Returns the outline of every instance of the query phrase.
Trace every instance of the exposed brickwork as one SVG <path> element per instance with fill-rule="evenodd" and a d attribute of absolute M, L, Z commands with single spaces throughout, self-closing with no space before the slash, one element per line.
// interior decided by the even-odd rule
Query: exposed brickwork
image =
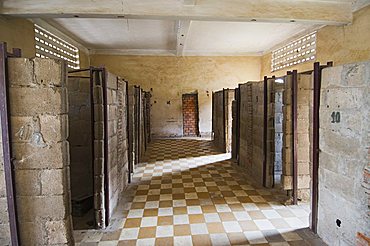
<path fill-rule="evenodd" d="M 103 90 L 103 86 L 99 79 L 98 73 L 94 73 L 93 81 L 94 114 L 94 211 L 96 226 L 98 228 L 105 228 L 105 208 L 104 199 L 105 195 L 104 188 L 104 148 L 104 109 Z"/>
<path fill-rule="evenodd" d="M 311 114 L 312 106 L 312 86 L 313 86 L 311 74 L 298 74 L 297 83 L 298 83 L 297 100 L 297 130 L 298 134 L 297 141 L 297 147 L 298 187 L 298 199 L 302 201 L 309 201 L 310 197 L 310 185 L 311 179 L 310 175 L 311 165 L 311 145 L 310 132 L 312 129 L 312 112 Z M 292 191 L 293 187 L 293 171 L 292 148 L 293 141 L 292 126 L 293 119 L 292 118 L 292 75 L 288 75 L 286 78 L 285 88 L 283 94 L 283 142 L 282 161 L 283 159 L 282 168 L 283 173 L 282 176 L 282 186 L 284 190 Z"/>
<path fill-rule="evenodd" d="M 69 174 L 69 148 L 67 140 L 68 134 L 68 115 L 65 66 L 64 62 L 51 59 L 36 59 L 13 58 L 9 60 L 10 108 L 12 131 L 12 155 L 15 159 L 15 179 L 17 195 L 17 202 L 19 229 L 21 242 L 26 245 L 73 245 L 70 205 Z"/>
<path fill-rule="evenodd" d="M 183 123 L 183 135 L 186 136 L 198 136 L 199 134 L 198 110 L 198 103 L 197 94 L 184 94 L 182 97 L 182 101 Z"/>
<path fill-rule="evenodd" d="M 225 130 L 224 125 L 225 127 L 224 116 L 224 111 L 223 107 L 224 103 L 224 99 L 223 90 L 215 92 L 214 91 L 212 104 L 213 106 L 213 120 L 212 118 L 213 126 L 213 140 L 216 147 L 221 151 L 225 151 Z"/>
<path fill-rule="evenodd" d="M 248 83 L 240 85 L 240 151 L 239 164 L 243 167 L 261 184 L 263 183 L 263 123 L 264 116 L 263 107 L 264 98 L 263 91 L 263 82 L 248 82 Z"/>

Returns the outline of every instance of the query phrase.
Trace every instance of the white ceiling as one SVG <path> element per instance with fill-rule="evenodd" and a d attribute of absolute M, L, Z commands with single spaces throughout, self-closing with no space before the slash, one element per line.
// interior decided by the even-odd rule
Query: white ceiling
<path fill-rule="evenodd" d="M 12 1 L 4 0 L 4 7 L 0 13 L 38 18 L 59 33 L 63 33 L 66 40 L 70 37 L 80 43 L 77 47 L 88 48 L 93 53 L 107 54 L 158 55 L 258 55 L 275 48 L 284 42 L 325 25 L 341 25 L 351 23 L 353 10 L 369 4 L 370 0 L 219 0 L 109 0 L 101 1 L 81 0 L 71 3 L 67 0 L 52 1 L 34 0 L 31 5 L 27 0 Z"/>
<path fill-rule="evenodd" d="M 172 54 L 176 54 L 177 42 L 177 21 L 169 20 L 127 19 L 105 19 L 83 18 L 57 18 L 48 21 L 58 28 L 74 38 L 87 48 L 96 53 L 136 54 L 141 55 L 161 54 L 165 55 Z M 286 23 L 233 22 L 209 21 L 191 21 L 188 31 L 183 49 L 183 55 L 257 55 L 292 37 L 297 34 L 313 28 L 313 25 L 308 24 Z"/>
<path fill-rule="evenodd" d="M 56 23 L 79 39 L 87 48 L 92 49 L 138 49 L 149 50 L 154 49 L 167 50 L 172 49 L 176 44 L 175 21 L 150 20 L 138 19 L 101 19 L 79 18 L 77 19 L 65 18 L 52 19 Z"/>
<path fill-rule="evenodd" d="M 184 49 L 184 53 L 195 54 L 199 53 L 212 54 L 237 54 L 261 53 L 271 48 L 275 45 L 285 40 L 310 27 L 312 25 L 294 24 L 269 23 L 247 22 L 220 22 L 198 21 L 193 21 L 191 24 L 186 44 Z"/>

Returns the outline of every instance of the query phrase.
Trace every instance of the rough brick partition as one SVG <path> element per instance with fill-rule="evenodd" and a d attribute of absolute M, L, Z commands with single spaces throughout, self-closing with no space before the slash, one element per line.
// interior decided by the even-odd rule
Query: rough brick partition
<path fill-rule="evenodd" d="M 68 115 L 65 66 L 63 62 L 51 59 L 36 59 L 10 58 L 8 66 L 9 70 L 10 96 L 9 94 L 12 132 L 12 155 L 15 159 L 15 177 L 19 227 L 21 242 L 25 245 L 73 245 L 71 219 L 69 179 L 69 149 L 67 140 L 68 134 Z"/>
<path fill-rule="evenodd" d="M 196 94 L 184 94 L 182 97 L 182 101 L 183 123 L 183 135 L 186 136 L 198 136 L 199 134 L 198 110 L 198 98 L 197 100 L 198 95 Z"/>
<path fill-rule="evenodd" d="M 104 70 L 94 72 L 94 121 L 95 127 L 94 153 L 95 157 L 94 164 L 94 200 L 95 218 L 98 228 L 103 228 L 107 226 L 109 219 L 117 206 L 121 193 L 125 188 L 128 182 L 128 141 L 126 128 L 127 116 L 126 110 L 128 110 L 126 102 L 126 82 L 115 75 L 108 72 Z"/>
<path fill-rule="evenodd" d="M 264 119 L 263 110 L 263 102 L 264 98 L 263 91 L 263 82 L 248 82 L 248 83 L 240 85 L 240 153 L 239 164 L 245 168 L 258 182 L 262 184 L 263 170 L 263 117 Z"/>
<path fill-rule="evenodd" d="M 361 241 L 368 245 L 365 239 L 370 237 L 369 193 L 368 178 L 369 163 L 370 97 L 370 62 L 363 62 L 323 69 L 322 74 L 322 80 L 320 110 L 320 142 L 319 169 L 319 193 L 318 216 L 318 234 L 327 243 L 337 245 L 341 242 L 347 245 L 356 245 L 356 238 L 359 246 Z"/>
<path fill-rule="evenodd" d="M 266 91 L 267 98 L 265 98 L 267 105 L 267 110 L 266 115 L 267 119 L 266 146 L 266 168 L 265 187 L 272 187 L 274 182 L 273 179 L 274 175 L 275 153 L 275 96 L 275 79 L 267 79 L 267 93 Z"/>
<path fill-rule="evenodd" d="M 311 74 L 298 74 L 297 83 L 297 130 L 298 134 L 297 143 L 297 159 L 298 181 L 298 192 L 297 196 L 300 201 L 310 201 L 311 163 L 311 154 L 312 148 L 310 136 L 312 135 L 310 131 L 312 130 L 312 112 L 313 104 L 312 91 L 313 87 L 312 76 Z M 291 191 L 293 188 L 293 172 L 292 149 L 293 140 L 292 125 L 292 75 L 285 76 L 285 88 L 283 94 L 283 130 L 282 173 L 282 189 Z"/>
<path fill-rule="evenodd" d="M 239 137 L 240 141 L 239 160 L 239 164 L 249 170 L 252 168 L 253 148 L 252 144 L 253 140 L 252 133 L 253 135 L 253 116 L 252 93 L 252 84 L 255 82 L 247 82 L 249 83 L 239 85 L 240 101 L 240 108 L 239 112 L 240 122 L 240 130 Z"/>
<path fill-rule="evenodd" d="M 147 129 L 145 125 L 146 123 L 146 106 L 145 91 L 141 89 L 140 92 L 140 103 L 138 109 L 139 107 L 140 113 L 139 111 L 140 119 L 139 123 L 140 125 L 140 135 L 139 148 L 140 148 L 139 152 L 140 154 L 139 159 L 141 160 L 144 156 L 146 148 L 147 134 L 146 129 Z"/>
<path fill-rule="evenodd" d="M 117 77 L 117 76 L 107 72 L 106 74 L 107 88 L 108 125 L 108 163 L 107 163 L 109 186 L 109 194 L 105 194 L 109 196 L 109 217 L 112 215 L 118 203 L 120 195 L 127 184 L 128 158 L 127 151 L 127 137 L 126 126 L 127 116 L 126 112 L 127 108 L 126 101 L 126 82 Z"/>
<path fill-rule="evenodd" d="M 214 136 L 213 140 L 216 147 L 221 151 L 225 151 L 225 132 L 224 111 L 223 107 L 224 105 L 224 99 L 223 90 L 215 92 L 214 91 L 212 105 L 214 106 L 213 111 L 213 132 Z"/>
<path fill-rule="evenodd" d="M 237 158 L 236 148 L 237 148 L 237 128 L 237 122 L 238 118 L 237 107 L 237 102 L 238 101 L 234 100 L 232 102 L 232 148 L 231 152 L 232 154 L 232 158 L 235 159 Z"/>
<path fill-rule="evenodd" d="M 103 86 L 103 77 L 102 73 L 98 71 L 94 71 L 92 75 L 93 77 L 93 91 L 94 113 L 94 155 L 94 211 L 96 226 L 98 228 L 104 228 L 105 226 L 105 194 L 104 186 L 105 182 L 104 171 L 104 136 L 104 109 Z"/>
<path fill-rule="evenodd" d="M 232 139 L 232 103 L 234 99 L 235 94 L 234 89 L 223 89 L 225 90 L 214 92 L 213 95 L 213 100 L 212 104 L 213 106 L 212 113 L 213 111 L 213 116 L 212 123 L 213 121 L 214 142 L 218 149 L 224 152 L 231 152 L 232 142 L 231 137 Z"/>

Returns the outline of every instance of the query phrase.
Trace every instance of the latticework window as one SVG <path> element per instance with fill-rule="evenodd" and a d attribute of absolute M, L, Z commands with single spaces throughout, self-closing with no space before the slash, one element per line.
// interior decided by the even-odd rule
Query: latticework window
<path fill-rule="evenodd" d="M 74 46 L 59 37 L 44 29 L 37 25 L 35 25 L 35 30 L 36 52 L 36 56 L 43 58 L 49 58 L 62 59 L 66 61 L 69 68 L 76 69 L 80 69 L 79 60 L 79 50 Z"/>
<path fill-rule="evenodd" d="M 298 39 L 289 43 L 286 45 L 272 52 L 271 70 L 272 72 L 309 61 L 313 61 L 316 57 L 316 32 L 313 32 Z"/>

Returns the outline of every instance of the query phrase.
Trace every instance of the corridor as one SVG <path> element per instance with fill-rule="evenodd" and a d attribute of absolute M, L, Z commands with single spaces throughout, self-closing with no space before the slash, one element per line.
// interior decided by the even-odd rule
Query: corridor
<path fill-rule="evenodd" d="M 284 206 L 279 201 L 280 194 L 270 189 L 265 189 L 254 186 L 230 159 L 230 155 L 217 152 L 210 141 L 206 141 L 186 139 L 166 139 L 162 140 L 154 140 L 149 146 L 145 157 L 145 161 L 136 168 L 133 179 L 119 205 L 111 221 L 111 225 L 105 231 L 74 231 L 76 245 L 176 245 L 263 245 L 324 245 L 321 240 L 307 229 L 309 222 L 310 205 L 290 206 Z"/>

